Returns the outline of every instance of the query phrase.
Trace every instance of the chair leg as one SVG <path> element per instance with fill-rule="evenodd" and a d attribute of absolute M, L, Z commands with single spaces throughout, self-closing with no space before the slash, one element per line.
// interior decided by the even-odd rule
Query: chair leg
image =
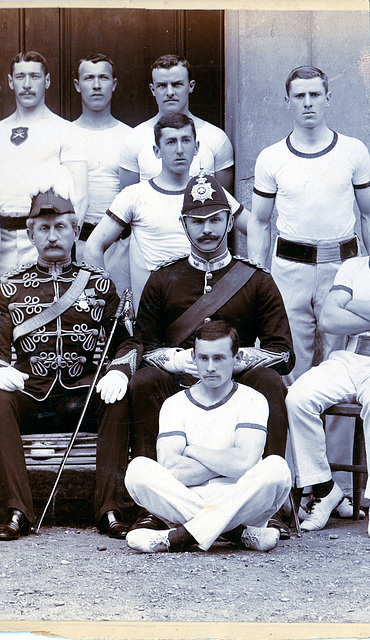
<path fill-rule="evenodd" d="M 353 449 L 353 465 L 361 465 L 366 464 L 365 457 L 364 443 L 363 424 L 361 417 L 357 415 L 355 423 L 355 429 Z M 353 470 L 353 520 L 359 520 L 359 513 L 361 504 L 362 490 L 362 474 Z"/>
<path fill-rule="evenodd" d="M 294 519 L 295 526 L 298 538 L 299 537 L 301 537 L 301 529 L 298 515 L 297 506 L 296 500 L 297 494 L 293 494 L 300 491 L 298 506 L 298 510 L 301 498 L 302 492 L 303 490 L 296 489 L 292 489 L 289 494 L 289 498 L 293 515 Z"/>

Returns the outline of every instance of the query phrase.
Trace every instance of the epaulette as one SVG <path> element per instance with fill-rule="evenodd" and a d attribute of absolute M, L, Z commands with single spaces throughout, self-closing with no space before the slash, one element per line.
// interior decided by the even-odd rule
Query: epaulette
<path fill-rule="evenodd" d="M 26 271 L 35 266 L 36 266 L 37 262 L 33 262 L 33 263 L 22 264 L 22 265 L 4 273 L 0 278 L 0 281 L 3 283 L 7 282 L 9 278 L 18 275 L 25 273 Z"/>
<path fill-rule="evenodd" d="M 153 270 L 154 271 L 156 271 L 164 267 L 166 267 L 172 264 L 174 264 L 183 259 L 188 257 L 188 254 L 184 254 L 179 257 L 170 258 L 170 259 L 163 261 L 156 266 Z"/>
<path fill-rule="evenodd" d="M 96 265 L 90 265 L 86 263 L 83 261 L 79 262 L 72 262 L 72 266 L 89 271 L 92 273 L 96 274 L 103 278 L 110 279 L 112 279 L 110 275 L 104 268 L 95 266 Z"/>
<path fill-rule="evenodd" d="M 237 260 L 239 260 L 249 265 L 250 266 L 263 271 L 270 274 L 270 270 L 265 267 L 259 263 L 258 263 L 243 256 L 239 255 L 234 255 L 233 258 Z"/>

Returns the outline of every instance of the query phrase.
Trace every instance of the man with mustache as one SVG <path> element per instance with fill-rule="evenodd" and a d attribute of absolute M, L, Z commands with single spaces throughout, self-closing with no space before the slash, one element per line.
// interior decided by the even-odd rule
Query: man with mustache
<path fill-rule="evenodd" d="M 199 146 L 193 120 L 183 113 L 176 113 L 163 116 L 156 123 L 154 129 L 155 143 L 151 151 L 153 157 L 162 162 L 162 171 L 152 179 L 129 186 L 116 196 L 105 215 L 86 243 L 84 258 L 89 264 L 104 266 L 104 254 L 122 232 L 132 229 L 131 242 L 133 239 L 142 256 L 145 268 L 138 269 L 136 264 L 131 270 L 131 280 L 135 306 L 137 308 L 142 290 L 151 271 L 163 261 L 189 254 L 190 245 L 180 221 L 180 215 L 184 192 L 189 179 L 189 168 L 198 151 Z M 248 213 L 228 192 L 227 197 L 236 219 L 236 227 L 245 234 Z"/>
<path fill-rule="evenodd" d="M 327 77 L 321 70 L 311 66 L 304 66 L 293 69 L 286 81 L 286 104 L 293 117 L 293 130 L 287 138 L 263 150 L 257 159 L 251 217 L 248 222 L 248 256 L 265 265 L 270 251 L 271 219 L 274 205 L 276 201 L 278 237 L 273 251 L 271 272 L 282 294 L 291 327 L 297 364 L 286 380 L 290 384 L 313 365 L 315 343 L 319 334 L 322 346 L 322 356 L 325 360 L 332 351 L 344 348 L 344 336 L 322 331 L 318 323 L 324 301 L 333 283 L 335 275 L 344 260 L 359 255 L 359 244 L 354 230 L 355 222 L 354 203 L 356 202 L 360 211 L 362 237 L 366 251 L 370 253 L 370 160 L 368 150 L 360 140 L 336 133 L 327 126 L 326 117 L 331 98 Z M 342 421 L 327 420 L 327 430 L 334 430 L 329 436 L 332 449 L 338 450 L 340 431 L 333 428 Z M 351 515 L 352 509 L 347 500 L 341 508 L 343 515 Z M 343 454 L 338 452 L 337 456 L 343 463 Z M 350 487 L 346 487 L 346 493 L 351 493 Z M 348 442 L 348 430 L 344 438 Z"/>
<path fill-rule="evenodd" d="M 28 533 L 35 517 L 20 432 L 38 433 L 42 419 L 42 430 L 54 432 L 75 429 L 96 369 L 94 362 L 95 349 L 101 329 L 108 337 L 119 300 L 113 283 L 102 269 L 79 265 L 71 260 L 71 250 L 80 230 L 71 199 L 61 197 L 51 188 L 34 196 L 27 224 L 27 232 L 38 253 L 37 263 L 21 267 L 5 274 L 0 283 L 0 484 L 7 510 L 5 522 L 0 525 L 0 540 L 15 540 Z M 141 357 L 141 345 L 129 333 L 130 325 L 121 318 L 113 338 L 106 373 L 100 378 L 89 403 L 84 424 L 98 426 L 95 504 L 96 521 L 100 532 L 124 540 L 127 528 L 122 519 L 117 498 L 119 480 L 123 476 L 128 450 L 128 418 L 127 383 Z M 16 363 L 12 364 L 11 345 L 16 351 Z"/>
<path fill-rule="evenodd" d="M 137 316 L 136 330 L 144 345 L 144 366 L 135 373 L 131 381 L 131 415 L 133 456 L 144 456 L 155 459 L 159 412 L 164 400 L 186 386 L 194 384 L 198 378 L 196 366 L 192 360 L 191 351 L 195 331 L 207 318 L 225 320 L 235 327 L 239 335 L 243 356 L 234 371 L 235 381 L 251 386 L 265 396 L 269 403 L 270 411 L 264 455 L 276 454 L 284 457 L 288 424 L 284 398 L 286 391 L 280 375 L 290 372 L 294 364 L 294 355 L 288 320 L 280 294 L 270 274 L 265 270 L 241 258 L 232 258 L 227 246 L 227 234 L 233 226 L 233 216 L 224 191 L 216 179 L 201 172 L 197 177 L 191 179 L 186 187 L 181 217 L 185 232 L 191 244 L 191 256 L 168 262 L 167 266 L 154 270 L 144 288 Z M 156 528 L 159 522 L 149 514 L 141 512 L 133 528 Z M 261 350 L 254 348 L 257 337 L 260 342 Z M 285 526 L 285 536 L 290 535 Z"/>
<path fill-rule="evenodd" d="M 87 170 L 83 142 L 72 124 L 53 113 L 45 105 L 45 94 L 51 82 L 46 60 L 40 53 L 33 51 L 22 51 L 12 60 L 8 77 L 9 86 L 14 93 L 16 104 L 15 112 L 0 122 L 0 231 L 1 235 L 0 274 L 10 270 L 20 265 L 34 261 L 37 256 L 35 248 L 28 239 L 26 229 L 26 221 L 31 202 L 30 193 L 34 192 L 34 184 L 38 184 L 62 164 L 71 175 L 74 185 L 77 216 L 82 223 L 87 207 Z"/>

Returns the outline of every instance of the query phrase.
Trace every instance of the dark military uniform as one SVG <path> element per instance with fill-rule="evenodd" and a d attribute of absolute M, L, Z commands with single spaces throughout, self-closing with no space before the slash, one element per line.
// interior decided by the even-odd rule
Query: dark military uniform
<path fill-rule="evenodd" d="M 15 367 L 29 376 L 23 391 L 0 391 L 0 485 L 7 507 L 21 510 L 32 524 L 35 520 L 20 434 L 20 430 L 36 430 L 41 414 L 53 417 L 51 431 L 61 430 L 65 425 L 66 413 L 72 408 L 77 409 L 75 419 L 76 424 L 96 368 L 93 358 L 101 327 L 109 334 L 111 323 L 119 301 L 114 285 L 103 270 L 74 263 L 43 264 L 41 260 L 37 265 L 22 267 L 3 275 L 0 280 L 0 366 L 10 365 L 14 329 L 29 319 L 34 319 L 67 291 L 82 267 L 91 273 L 82 293 L 70 307 L 54 320 L 13 340 L 17 358 Z M 95 502 L 96 517 L 98 521 L 107 510 L 118 509 L 116 496 L 117 478 L 123 471 L 127 457 L 128 439 L 128 403 L 126 396 L 120 401 L 106 405 L 97 393 L 92 396 L 90 413 L 98 423 L 97 474 Z M 124 323 L 119 321 L 112 344 L 113 359 L 108 368 L 121 371 L 131 378 L 141 357 L 141 347 L 137 339 L 131 337 Z M 68 430 L 71 430 L 71 418 L 68 417 Z"/>
<path fill-rule="evenodd" d="M 136 324 L 136 330 L 144 345 L 143 366 L 135 374 L 130 382 L 131 398 L 131 417 L 134 437 L 133 454 L 156 458 L 156 438 L 158 431 L 158 417 L 160 408 L 165 399 L 177 392 L 185 381 L 184 376 L 169 373 L 161 368 L 161 348 L 166 346 L 166 330 L 177 318 L 203 295 L 204 291 L 208 291 L 231 269 L 238 259 L 214 260 L 206 272 L 204 265 L 192 256 L 179 260 L 152 273 L 143 291 Z M 279 374 L 287 374 L 294 365 L 293 345 L 288 321 L 280 293 L 270 274 L 262 268 L 256 268 L 255 272 L 245 285 L 223 306 L 211 316 L 211 320 L 224 320 L 235 326 L 239 334 L 241 347 L 253 347 L 258 337 L 261 348 L 281 354 L 281 361 L 272 368 L 258 368 L 235 375 L 237 381 L 255 388 L 267 397 L 270 408 L 267 440 L 264 455 L 277 454 L 284 457 L 288 424 L 285 403 L 286 390 Z M 176 346 L 186 349 L 193 347 L 194 334 Z M 157 366 L 145 366 L 145 361 L 155 362 Z M 154 350 L 159 350 L 154 358 L 148 357 Z M 199 318 L 199 327 L 204 318 Z"/>

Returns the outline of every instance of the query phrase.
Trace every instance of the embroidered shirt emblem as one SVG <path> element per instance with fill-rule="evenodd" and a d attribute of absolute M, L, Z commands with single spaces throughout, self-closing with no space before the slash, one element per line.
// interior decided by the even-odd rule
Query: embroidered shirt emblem
<path fill-rule="evenodd" d="M 12 129 L 10 140 L 14 145 L 18 146 L 24 142 L 28 137 L 28 127 L 17 127 Z"/>

